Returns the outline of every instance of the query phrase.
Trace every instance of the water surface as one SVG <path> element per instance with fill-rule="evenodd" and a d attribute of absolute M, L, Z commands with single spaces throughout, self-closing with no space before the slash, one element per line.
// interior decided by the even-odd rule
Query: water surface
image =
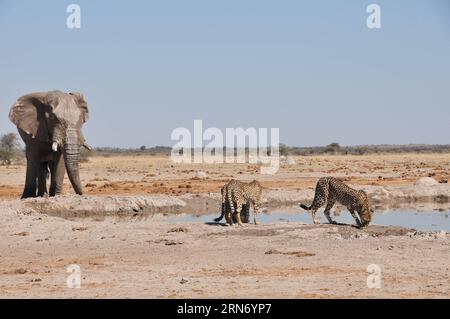
<path fill-rule="evenodd" d="M 426 231 L 445 231 L 450 232 L 450 212 L 434 211 L 426 212 L 404 211 L 386 211 L 384 212 L 376 212 L 373 217 L 372 224 L 387 226 L 398 226 Z M 300 222 L 312 224 L 311 214 L 303 211 L 295 212 L 272 211 L 269 213 L 259 213 L 259 219 L 261 223 L 276 223 L 277 221 Z M 219 213 L 209 214 L 199 216 L 195 216 L 186 214 L 167 217 L 167 220 L 173 222 L 195 222 L 204 223 L 213 222 L 214 218 L 218 217 Z M 342 211 L 339 216 L 332 216 L 333 220 L 340 223 L 356 224 L 349 212 Z M 322 223 L 328 223 L 323 213 L 318 212 L 317 216 Z M 253 214 L 252 212 L 250 221 L 253 222 Z"/>

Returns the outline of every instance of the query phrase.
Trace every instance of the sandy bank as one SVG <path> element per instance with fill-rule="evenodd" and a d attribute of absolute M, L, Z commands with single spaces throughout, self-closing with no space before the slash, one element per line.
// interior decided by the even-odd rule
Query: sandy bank
<path fill-rule="evenodd" d="M 157 195 L 132 195 L 128 196 L 94 195 L 83 196 L 67 195 L 54 198 L 37 198 L 22 200 L 2 200 L 2 207 L 11 209 L 22 214 L 39 213 L 62 217 L 110 216 L 131 215 L 142 213 L 156 214 L 186 213 L 197 215 L 219 211 L 220 203 L 220 196 L 217 192 L 207 194 L 186 194 L 179 196 Z M 419 180 L 413 185 L 381 186 L 368 185 L 364 186 L 357 185 L 353 187 L 366 191 L 375 209 L 379 211 L 404 209 L 413 210 L 450 210 L 450 184 L 438 184 L 433 178 L 424 178 Z M 314 192 L 313 188 L 299 190 L 271 189 L 266 191 L 265 196 L 267 200 L 264 206 L 268 209 L 283 207 L 295 206 L 299 202 L 307 203 L 313 200 Z"/>

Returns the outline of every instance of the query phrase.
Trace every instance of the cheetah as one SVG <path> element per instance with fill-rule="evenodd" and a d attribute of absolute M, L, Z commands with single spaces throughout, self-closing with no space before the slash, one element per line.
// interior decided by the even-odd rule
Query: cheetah
<path fill-rule="evenodd" d="M 260 224 L 257 217 L 260 204 L 261 205 L 263 199 L 262 194 L 263 187 L 258 181 L 254 180 L 252 182 L 248 183 L 239 182 L 235 184 L 227 189 L 227 198 L 229 207 L 235 206 L 236 217 L 238 225 L 242 225 L 241 216 L 241 212 L 243 208 L 243 205 L 247 203 L 249 210 L 251 205 L 253 205 L 254 217 L 254 221 L 255 225 Z"/>
<path fill-rule="evenodd" d="M 232 180 L 221 188 L 221 196 L 222 200 L 221 209 L 221 215 L 217 218 L 214 219 L 215 222 L 219 222 L 225 217 L 227 223 L 231 225 L 236 222 L 235 214 L 234 216 L 232 210 L 236 208 L 235 202 L 232 208 L 230 206 L 227 199 L 227 189 L 229 188 L 236 187 L 236 184 L 242 183 L 236 180 Z M 249 218 L 250 208 L 248 203 L 244 204 L 242 209 L 241 218 L 244 223 L 249 223 Z"/>
<path fill-rule="evenodd" d="M 329 223 L 335 224 L 330 215 L 330 211 L 336 201 L 347 207 L 356 222 L 358 227 L 363 227 L 368 226 L 372 219 L 373 211 L 369 206 L 368 198 L 365 192 L 361 190 L 356 190 L 351 188 L 339 179 L 332 177 L 323 177 L 325 178 L 320 178 L 316 186 L 315 194 L 313 202 L 309 207 L 303 204 L 299 204 L 300 207 L 306 210 L 311 210 L 312 217 L 314 224 L 320 224 L 319 220 L 316 217 L 316 211 L 326 203 L 326 207 L 324 213 Z M 360 218 L 354 213 L 357 212 Z"/>

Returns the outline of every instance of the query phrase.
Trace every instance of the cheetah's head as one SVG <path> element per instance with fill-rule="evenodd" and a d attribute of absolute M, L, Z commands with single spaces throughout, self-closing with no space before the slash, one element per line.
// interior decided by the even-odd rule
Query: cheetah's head
<path fill-rule="evenodd" d="M 374 210 L 370 208 L 369 202 L 367 196 L 364 192 L 362 192 L 364 200 L 363 201 L 359 215 L 360 215 L 362 225 L 360 226 L 364 227 L 368 226 L 372 220 L 373 214 L 374 214 Z"/>
<path fill-rule="evenodd" d="M 364 227 L 368 226 L 370 223 L 372 219 L 374 212 L 375 211 L 368 206 L 369 205 L 364 205 L 364 208 L 359 215 L 360 215 L 362 225 L 360 226 Z"/>

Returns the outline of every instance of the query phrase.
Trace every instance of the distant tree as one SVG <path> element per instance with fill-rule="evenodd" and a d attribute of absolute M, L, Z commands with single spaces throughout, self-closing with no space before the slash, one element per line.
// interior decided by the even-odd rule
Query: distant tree
<path fill-rule="evenodd" d="M 140 147 L 141 152 L 142 151 L 145 151 L 146 150 L 146 146 L 144 145 Z"/>
<path fill-rule="evenodd" d="M 326 153 L 332 153 L 336 154 L 341 153 L 341 147 L 339 143 L 332 143 L 328 145 L 325 150 Z"/>
<path fill-rule="evenodd" d="M 281 156 L 285 156 L 289 155 L 290 151 L 290 149 L 286 144 L 280 143 L 279 146 L 279 153 Z"/>
<path fill-rule="evenodd" d="M 0 148 L 1 148 L 8 151 L 13 151 L 19 148 L 19 140 L 17 134 L 13 133 L 8 133 L 3 135 L 2 135 L 0 139 Z"/>
<path fill-rule="evenodd" d="M 2 135 L 0 138 L 0 164 L 5 165 L 10 165 L 13 158 L 15 154 L 19 147 L 19 140 L 17 134 L 13 133 L 9 133 Z"/>

